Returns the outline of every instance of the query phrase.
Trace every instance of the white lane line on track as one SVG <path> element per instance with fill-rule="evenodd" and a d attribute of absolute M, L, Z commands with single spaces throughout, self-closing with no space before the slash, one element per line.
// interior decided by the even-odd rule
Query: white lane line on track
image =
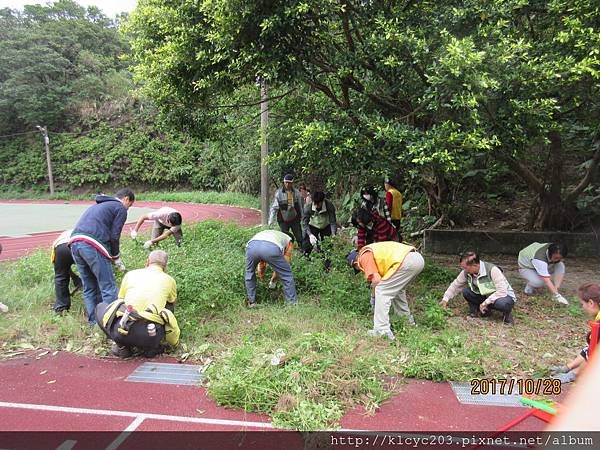
<path fill-rule="evenodd" d="M 130 433 L 136 430 L 139 426 L 145 419 L 141 416 L 139 416 L 108 446 L 107 446 L 105 450 L 114 450 L 118 449 L 121 444 L 129 437 Z"/>
<path fill-rule="evenodd" d="M 137 412 L 104 410 L 100 409 L 79 408 L 59 406 L 35 404 L 7 402 L 0 402 L 0 407 L 46 411 L 70 413 L 83 414 L 99 415 L 121 417 L 129 417 L 147 419 L 193 423 L 256 428 L 263 428 L 274 429 L 273 425 L 268 422 L 262 422 L 242 421 L 221 419 L 199 418 L 190 417 Z"/>

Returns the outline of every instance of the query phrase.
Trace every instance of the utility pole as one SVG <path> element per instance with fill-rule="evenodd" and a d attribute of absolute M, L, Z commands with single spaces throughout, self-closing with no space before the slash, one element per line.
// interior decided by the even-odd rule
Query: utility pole
<path fill-rule="evenodd" d="M 262 78 L 260 79 L 261 99 L 261 164 L 261 221 L 262 225 L 267 225 L 269 212 L 269 188 L 268 171 L 266 163 L 266 160 L 268 156 L 268 124 L 269 120 L 268 113 L 268 93 L 267 82 Z"/>
<path fill-rule="evenodd" d="M 49 139 L 47 131 L 47 127 L 42 127 L 38 125 L 36 127 L 40 132 L 44 138 L 44 142 L 46 157 L 48 174 L 49 182 L 50 194 L 53 195 L 54 193 L 54 186 L 52 169 L 50 153 L 49 146 Z"/>

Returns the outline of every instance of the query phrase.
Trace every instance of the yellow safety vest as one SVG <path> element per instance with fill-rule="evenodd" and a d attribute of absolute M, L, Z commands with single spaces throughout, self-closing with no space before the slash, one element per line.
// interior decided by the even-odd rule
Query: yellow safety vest
<path fill-rule="evenodd" d="M 392 194 L 392 207 L 390 212 L 392 220 L 400 220 L 402 215 L 402 195 L 396 188 L 391 188 L 387 191 Z"/>
<path fill-rule="evenodd" d="M 383 280 L 389 279 L 397 270 L 402 264 L 406 256 L 417 248 L 412 246 L 392 241 L 385 241 L 383 242 L 373 243 L 362 248 L 359 255 L 361 255 L 367 251 L 371 251 L 379 272 L 379 273 Z"/>

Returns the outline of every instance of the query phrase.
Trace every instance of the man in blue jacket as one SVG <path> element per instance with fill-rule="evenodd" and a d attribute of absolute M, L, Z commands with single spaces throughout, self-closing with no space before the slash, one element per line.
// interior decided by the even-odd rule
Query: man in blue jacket
<path fill-rule="evenodd" d="M 69 241 L 69 245 L 83 283 L 83 297 L 90 325 L 96 324 L 95 307 L 101 302 L 110 303 L 117 299 L 117 288 L 112 266 L 112 263 L 124 272 L 125 267 L 121 260 L 119 250 L 119 243 L 121 232 L 127 218 L 127 211 L 134 202 L 135 196 L 131 189 L 120 189 L 114 197 L 99 194 L 96 198 L 96 204 L 87 209 L 80 218 L 73 230 Z"/>

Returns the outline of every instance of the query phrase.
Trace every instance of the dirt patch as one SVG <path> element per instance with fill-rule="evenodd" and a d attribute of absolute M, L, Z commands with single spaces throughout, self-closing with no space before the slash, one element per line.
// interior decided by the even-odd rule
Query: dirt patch
<path fill-rule="evenodd" d="M 514 309 L 515 324 L 511 326 L 503 326 L 499 312 L 488 318 L 471 319 L 466 317 L 468 310 L 466 302 L 459 295 L 450 302 L 449 308 L 452 314 L 449 320 L 450 325 L 466 333 L 475 342 L 488 349 L 483 356 L 486 375 L 496 377 L 511 376 L 528 377 L 549 375 L 547 369 L 551 365 L 563 364 L 574 358 L 585 344 L 585 336 L 588 330 L 586 323 L 589 319 L 582 310 L 576 297 L 577 287 L 586 282 L 600 282 L 600 278 L 597 269 L 600 265 L 600 259 L 567 259 L 565 262 L 567 270 L 561 291 L 572 303 L 568 306 L 560 305 L 543 292 L 535 296 L 524 296 L 523 291 L 525 281 L 519 277 L 516 259 L 505 255 L 484 257 L 483 259 L 502 267 L 517 296 L 517 302 Z M 459 271 L 457 257 L 449 255 L 433 255 L 428 258 L 439 265 Z"/>

